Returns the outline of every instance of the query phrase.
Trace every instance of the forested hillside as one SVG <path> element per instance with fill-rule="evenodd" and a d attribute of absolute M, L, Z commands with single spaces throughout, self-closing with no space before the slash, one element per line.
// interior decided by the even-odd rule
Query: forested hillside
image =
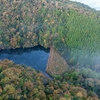
<path fill-rule="evenodd" d="M 89 57 L 83 57 L 83 55 L 87 55 L 91 57 L 88 58 L 94 58 L 95 60 L 95 56 L 98 55 L 98 52 L 100 48 L 100 43 L 99 45 L 100 39 L 100 12 L 93 9 L 86 5 L 79 3 L 74 2 L 67 0 L 36 0 L 8 0 L 0 0 L 0 49 L 13 48 L 17 48 L 24 47 L 22 48 L 28 47 L 32 47 L 37 45 L 41 45 L 47 48 L 48 47 L 53 46 L 61 53 L 64 58 L 68 60 L 72 64 L 76 62 L 75 60 L 81 60 L 84 65 L 84 59 L 86 59 Z M 76 55 L 78 55 L 82 56 L 80 58 Z M 66 54 L 70 53 L 70 56 Z M 82 52 L 79 51 L 82 50 Z"/>

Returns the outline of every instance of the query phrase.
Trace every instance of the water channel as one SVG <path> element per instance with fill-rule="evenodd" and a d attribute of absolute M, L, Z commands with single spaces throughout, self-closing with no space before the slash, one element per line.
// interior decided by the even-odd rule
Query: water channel
<path fill-rule="evenodd" d="M 43 72 L 45 72 L 46 66 L 47 64 L 50 51 L 50 49 L 45 49 L 44 47 L 40 46 L 35 46 L 37 47 L 28 48 L 22 49 L 24 48 L 17 49 L 3 50 L 0 51 L 0 60 L 6 59 L 6 58 L 10 60 L 13 60 L 14 63 L 24 65 L 29 66 L 37 70 L 39 70 Z"/>

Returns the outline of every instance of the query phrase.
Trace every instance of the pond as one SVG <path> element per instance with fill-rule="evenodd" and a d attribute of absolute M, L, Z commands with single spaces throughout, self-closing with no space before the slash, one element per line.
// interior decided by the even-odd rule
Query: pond
<path fill-rule="evenodd" d="M 6 59 L 6 58 L 10 60 L 13 60 L 14 63 L 18 64 L 27 65 L 25 66 L 30 66 L 35 69 L 38 70 L 43 71 L 41 72 L 45 72 L 46 66 L 48 61 L 50 50 L 51 49 L 45 49 L 44 47 L 40 46 L 35 46 L 37 47 L 28 48 L 22 49 L 24 48 L 17 49 L 3 50 L 0 51 L 0 60 Z"/>

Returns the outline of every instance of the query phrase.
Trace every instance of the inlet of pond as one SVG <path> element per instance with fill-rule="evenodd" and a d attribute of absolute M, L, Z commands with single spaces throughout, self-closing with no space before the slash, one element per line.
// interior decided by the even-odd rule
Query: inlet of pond
<path fill-rule="evenodd" d="M 17 49 L 3 50 L 0 51 L 0 60 L 6 59 L 6 58 L 13 61 L 14 63 L 23 65 L 30 66 L 35 69 L 38 70 L 43 71 L 41 72 L 45 72 L 46 66 L 48 61 L 50 50 L 51 49 L 45 49 L 44 47 L 40 46 L 35 46 L 37 47 L 28 48 L 22 49 L 24 48 Z"/>

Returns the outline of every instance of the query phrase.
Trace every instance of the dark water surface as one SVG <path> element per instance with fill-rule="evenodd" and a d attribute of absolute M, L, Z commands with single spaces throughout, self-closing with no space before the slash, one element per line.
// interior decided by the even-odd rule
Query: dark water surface
<path fill-rule="evenodd" d="M 14 60 L 12 61 L 17 64 L 21 64 L 25 65 L 30 66 L 35 69 L 38 70 L 42 71 L 43 73 L 45 71 L 48 60 L 50 49 L 46 49 L 41 46 L 37 46 L 32 48 L 27 48 L 23 49 L 23 48 L 18 49 L 2 50 L 0 52 L 0 60 L 6 59 L 6 58 L 10 60 Z"/>

